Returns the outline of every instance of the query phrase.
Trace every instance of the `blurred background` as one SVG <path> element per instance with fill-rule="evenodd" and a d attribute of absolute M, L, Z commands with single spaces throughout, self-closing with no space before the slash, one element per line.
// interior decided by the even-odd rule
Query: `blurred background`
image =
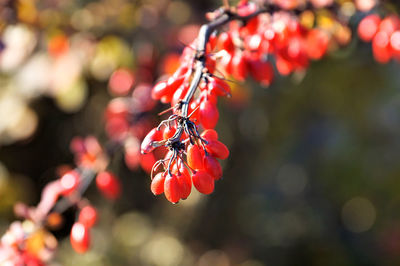
<path fill-rule="evenodd" d="M 119 153 L 113 160 L 111 168 L 123 182 L 123 195 L 118 201 L 110 202 L 101 197 L 94 186 L 85 194 L 100 211 L 100 221 L 93 231 L 91 250 L 83 255 L 76 254 L 70 247 L 68 235 L 74 219 L 74 210 L 66 211 L 64 227 L 54 233 L 61 241 L 53 265 L 198 265 L 202 266 L 321 265 L 400 265 L 400 91 L 399 63 L 379 65 L 373 61 L 370 46 L 353 37 L 351 44 L 312 64 L 307 73 L 283 78 L 279 76 L 270 88 L 263 88 L 251 81 L 233 85 L 233 97 L 220 103 L 221 118 L 217 127 L 221 140 L 230 147 L 231 155 L 224 163 L 224 178 L 218 182 L 213 195 L 203 196 L 194 191 L 187 200 L 175 205 L 151 194 L 149 175 L 142 171 L 130 172 Z M 104 132 L 103 111 L 112 96 L 107 80 L 118 68 L 130 69 L 132 83 L 154 82 L 159 75 L 175 68 L 179 53 L 195 36 L 206 12 L 220 6 L 222 1 L 118 0 L 88 1 L 34 0 L 0 1 L 0 232 L 5 232 L 10 222 L 15 219 L 11 206 L 18 200 L 35 206 L 45 184 L 56 178 L 55 169 L 60 165 L 73 164 L 73 157 L 69 150 L 69 143 L 74 136 L 96 135 L 104 142 L 107 138 Z"/>

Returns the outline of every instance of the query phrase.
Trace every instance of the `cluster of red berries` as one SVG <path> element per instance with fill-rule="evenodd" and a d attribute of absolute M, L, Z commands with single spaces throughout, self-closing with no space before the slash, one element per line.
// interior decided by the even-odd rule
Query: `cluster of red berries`
<path fill-rule="evenodd" d="M 306 69 L 310 59 L 319 59 L 326 53 L 331 36 L 325 31 L 318 29 L 309 30 L 302 26 L 295 17 L 283 12 L 276 12 L 272 14 L 259 14 L 251 17 L 260 8 L 254 3 L 246 1 L 241 1 L 235 10 L 237 17 L 249 17 L 247 21 L 231 21 L 228 30 L 221 33 L 217 36 L 215 32 L 209 36 L 203 51 L 198 49 L 200 38 L 196 39 L 188 46 L 184 50 L 181 57 L 180 66 L 169 78 L 159 81 L 153 88 L 151 94 L 152 98 L 166 104 L 170 103 L 173 114 L 156 128 L 152 129 L 143 140 L 140 151 L 144 154 L 148 154 L 158 147 L 166 147 L 169 151 L 154 164 L 154 172 L 162 165 L 164 171 L 156 174 L 152 180 L 151 186 L 152 192 L 156 195 L 163 193 L 169 201 L 177 203 L 180 199 L 184 199 L 190 194 L 192 183 L 200 193 L 209 194 L 214 190 L 214 181 L 222 177 L 222 169 L 217 159 L 226 159 L 229 153 L 225 145 L 217 140 L 217 133 L 214 129 L 219 119 L 219 112 L 217 106 L 218 97 L 231 96 L 231 90 L 224 76 L 229 76 L 241 81 L 245 79 L 250 75 L 261 84 L 268 85 L 272 82 L 274 75 L 270 55 L 275 56 L 277 69 L 281 74 L 286 75 L 294 71 Z M 196 81 L 196 71 L 201 67 L 201 78 Z M 198 133 L 201 128 L 205 130 L 202 134 Z"/>
<path fill-rule="evenodd" d="M 222 177 L 222 167 L 217 159 L 226 159 L 229 155 L 229 151 L 225 145 L 218 140 L 218 135 L 216 131 L 212 129 L 207 129 L 196 139 L 189 137 L 182 137 L 182 147 L 178 150 L 170 150 L 162 160 L 158 161 L 153 170 L 157 172 L 160 166 L 164 171 L 158 172 L 152 179 L 151 190 L 155 196 L 164 193 L 166 198 L 172 203 L 176 203 L 181 199 L 186 199 L 191 193 L 192 183 L 199 192 L 206 194 L 211 194 L 214 190 L 214 182 Z M 162 142 L 169 139 L 167 132 L 172 131 L 166 127 L 164 131 L 155 129 L 152 130 L 142 143 L 142 152 L 149 152 L 154 142 Z M 184 152 L 179 151 L 186 151 L 186 156 L 184 156 Z"/>
<path fill-rule="evenodd" d="M 358 34 L 361 40 L 368 42 L 372 42 L 372 47 L 373 55 L 376 61 L 380 63 L 388 63 L 391 59 L 400 60 L 400 18 L 395 15 L 391 15 L 386 17 L 382 19 L 379 15 L 375 14 L 371 14 L 363 18 L 359 24 L 358 29 Z"/>
<path fill-rule="evenodd" d="M 317 28 L 309 29 L 300 24 L 297 17 L 291 15 L 285 12 L 276 12 L 273 14 L 261 14 L 250 19 L 244 24 L 239 21 L 235 21 L 230 23 L 228 31 L 219 34 L 217 47 L 220 52 L 221 57 L 219 65 L 226 74 L 231 76 L 240 81 L 244 80 L 249 74 L 257 81 L 264 85 L 270 85 L 274 75 L 270 58 L 272 55 L 275 59 L 277 71 L 282 75 L 287 75 L 295 71 L 304 70 L 309 64 L 310 59 L 317 60 L 326 54 L 331 38 L 331 34 L 325 30 Z M 247 3 L 238 6 L 238 14 L 245 16 L 255 12 L 257 8 L 254 3 Z"/>

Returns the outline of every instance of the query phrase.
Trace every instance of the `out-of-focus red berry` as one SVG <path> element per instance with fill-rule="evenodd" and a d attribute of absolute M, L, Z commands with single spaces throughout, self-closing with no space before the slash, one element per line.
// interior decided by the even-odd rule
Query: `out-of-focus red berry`
<path fill-rule="evenodd" d="M 70 242 L 73 249 L 78 253 L 85 253 L 88 249 L 90 245 L 90 237 L 89 228 L 84 225 L 83 223 L 77 222 L 72 227 L 70 234 Z"/>
<path fill-rule="evenodd" d="M 97 222 L 97 210 L 92 206 L 89 205 L 84 207 L 80 210 L 78 221 L 87 227 L 90 228 Z"/>
<path fill-rule="evenodd" d="M 115 175 L 107 171 L 105 171 L 99 173 L 96 178 L 96 184 L 98 188 L 105 197 L 113 200 L 119 197 L 121 192 L 121 186 L 119 181 Z"/>

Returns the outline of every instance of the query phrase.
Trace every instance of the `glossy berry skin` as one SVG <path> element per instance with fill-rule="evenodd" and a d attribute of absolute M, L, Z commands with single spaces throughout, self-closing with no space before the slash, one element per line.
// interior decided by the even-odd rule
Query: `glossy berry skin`
<path fill-rule="evenodd" d="M 80 175 L 77 171 L 73 170 L 69 171 L 62 176 L 60 180 L 60 184 L 63 189 L 61 192 L 61 194 L 65 196 L 69 195 L 75 191 L 78 187 L 80 182 Z"/>
<path fill-rule="evenodd" d="M 178 203 L 181 198 L 182 195 L 180 182 L 179 181 L 176 175 L 174 174 L 171 175 L 167 174 L 164 185 L 164 193 L 167 200 L 173 203 Z"/>
<path fill-rule="evenodd" d="M 151 190 L 154 195 L 159 195 L 163 193 L 164 191 L 165 173 L 161 173 L 161 172 L 155 175 L 151 183 Z"/>
<path fill-rule="evenodd" d="M 141 146 L 141 153 L 144 154 L 148 153 L 154 150 L 156 148 L 152 146 L 153 142 L 162 140 L 163 138 L 163 131 L 161 130 L 157 130 L 157 128 L 153 128 L 146 136 L 143 140 Z"/>
<path fill-rule="evenodd" d="M 198 145 L 194 145 L 190 144 L 188 147 L 187 152 L 187 162 L 190 167 L 194 169 L 202 169 L 203 167 L 203 156 L 201 152 L 201 147 Z"/>
<path fill-rule="evenodd" d="M 213 129 L 208 129 L 204 131 L 203 131 L 200 136 L 206 140 L 206 141 L 213 140 L 218 140 L 218 133 Z"/>
<path fill-rule="evenodd" d="M 192 176 L 192 180 L 193 184 L 197 190 L 201 193 L 205 194 L 209 194 L 213 192 L 214 188 L 214 180 L 212 176 L 208 174 L 205 170 L 198 170 L 200 171 L 196 171 Z"/>
<path fill-rule="evenodd" d="M 88 205 L 81 209 L 79 216 L 78 221 L 84 225 L 89 228 L 93 227 L 94 225 L 97 221 L 97 210 L 92 206 Z"/>
<path fill-rule="evenodd" d="M 120 196 L 121 190 L 120 184 L 118 179 L 112 173 L 105 171 L 99 173 L 96 178 L 96 184 L 98 188 L 106 198 L 114 200 Z"/>
<path fill-rule="evenodd" d="M 218 121 L 219 117 L 219 112 L 215 104 L 214 105 L 211 101 L 205 100 L 203 101 L 202 101 L 200 105 L 199 112 L 200 118 L 199 116 L 200 121 L 204 128 L 209 129 L 214 128 L 216 125 Z"/>
<path fill-rule="evenodd" d="M 213 156 L 220 159 L 226 159 L 229 155 L 229 151 L 227 147 L 221 142 L 217 140 L 210 140 L 206 146 L 206 151 L 212 155 Z"/>
<path fill-rule="evenodd" d="M 211 156 L 205 156 L 204 159 L 204 169 L 216 180 L 220 179 L 222 176 L 222 172 L 223 174 L 222 168 L 218 160 Z"/>
<path fill-rule="evenodd" d="M 70 242 L 73 249 L 78 253 L 85 253 L 88 249 L 90 245 L 90 237 L 89 228 L 87 227 L 83 224 L 79 222 L 76 222 L 72 227 L 70 234 Z"/>
<path fill-rule="evenodd" d="M 192 183 L 190 175 L 186 172 L 181 172 L 176 175 L 178 181 L 180 186 L 181 194 L 181 199 L 185 199 L 190 195 L 191 191 Z"/>

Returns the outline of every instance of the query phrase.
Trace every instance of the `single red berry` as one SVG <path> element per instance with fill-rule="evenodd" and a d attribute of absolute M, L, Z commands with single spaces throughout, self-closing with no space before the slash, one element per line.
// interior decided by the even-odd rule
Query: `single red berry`
<path fill-rule="evenodd" d="M 390 47 L 390 43 L 389 36 L 386 32 L 382 31 L 379 31 L 375 36 L 372 41 L 372 47 L 373 55 L 376 61 L 380 63 L 385 63 L 389 62 L 392 56 Z"/>
<path fill-rule="evenodd" d="M 308 32 L 306 43 L 308 57 L 315 60 L 321 59 L 325 54 L 327 50 L 329 42 L 329 37 L 327 33 L 325 31 L 317 29 L 313 29 Z"/>
<path fill-rule="evenodd" d="M 85 253 L 88 249 L 90 245 L 90 237 L 89 228 L 87 227 L 83 224 L 79 222 L 76 222 L 72 227 L 70 235 L 70 240 L 72 248 L 78 253 Z"/>
<path fill-rule="evenodd" d="M 189 144 L 187 151 L 187 162 L 190 167 L 194 169 L 203 169 L 203 156 L 200 150 L 201 150 L 201 147 L 199 145 L 195 145 Z"/>
<path fill-rule="evenodd" d="M 161 173 L 161 172 L 155 175 L 151 183 L 151 190 L 154 195 L 159 195 L 163 193 L 164 191 L 165 173 Z"/>
<path fill-rule="evenodd" d="M 226 159 L 229 155 L 229 151 L 227 147 L 221 142 L 217 140 L 210 140 L 205 146 L 207 152 L 211 154 L 213 156 L 220 159 Z"/>
<path fill-rule="evenodd" d="M 78 221 L 87 227 L 90 228 L 97 222 L 97 210 L 92 206 L 88 205 L 81 209 L 79 216 Z"/>
<path fill-rule="evenodd" d="M 379 23 L 380 25 L 381 20 L 379 16 L 375 14 L 371 14 L 362 19 L 358 27 L 358 34 L 361 40 L 365 41 L 366 42 L 370 42 L 378 31 Z"/>
<path fill-rule="evenodd" d="M 176 128 L 171 126 L 168 127 L 168 126 L 164 128 L 163 133 L 163 139 L 165 140 L 170 138 L 173 137 L 176 131 Z"/>
<path fill-rule="evenodd" d="M 204 159 L 204 169 L 216 180 L 220 179 L 222 176 L 222 168 L 218 160 L 211 156 L 205 156 Z"/>
<path fill-rule="evenodd" d="M 234 50 L 234 45 L 231 34 L 227 32 L 222 32 L 219 36 L 218 40 L 218 44 L 221 48 L 222 49 L 226 50 L 226 51 L 230 52 Z"/>
<path fill-rule="evenodd" d="M 167 81 L 160 81 L 154 86 L 152 90 L 151 95 L 154 100 L 158 100 L 165 96 L 169 95 L 173 93 L 170 86 L 168 86 Z"/>
<path fill-rule="evenodd" d="M 162 130 L 157 130 L 157 128 L 153 128 L 146 136 L 143 140 L 141 146 L 141 153 L 144 154 L 148 153 L 154 150 L 155 148 L 152 144 L 156 141 L 161 141 L 163 138 L 163 134 Z"/>
<path fill-rule="evenodd" d="M 64 196 L 69 195 L 75 191 L 78 187 L 80 182 L 80 175 L 77 171 L 73 170 L 70 170 L 63 175 L 60 180 L 60 184 L 63 189 L 61 192 L 61 194 L 66 195 Z"/>
<path fill-rule="evenodd" d="M 182 194 L 181 190 L 181 186 L 176 175 L 172 174 L 172 175 L 167 174 L 164 185 L 164 193 L 167 200 L 173 203 L 178 203 L 181 198 Z"/>
<path fill-rule="evenodd" d="M 211 101 L 205 100 L 203 100 L 200 105 L 199 112 L 200 118 L 199 116 L 200 121 L 204 128 L 208 129 L 210 128 L 214 128 L 216 125 L 218 121 L 219 117 L 219 112 L 215 104 L 211 103 Z"/>
<path fill-rule="evenodd" d="M 191 191 L 192 184 L 190 174 L 186 172 L 181 172 L 176 175 L 178 181 L 180 185 L 181 191 L 181 199 L 185 199 L 190 195 Z"/>
<path fill-rule="evenodd" d="M 260 58 L 256 58 L 254 59 L 248 59 L 249 66 L 250 72 L 253 78 L 260 83 L 265 86 L 269 86 L 271 83 L 273 79 L 274 75 L 272 66 L 270 62 L 260 60 Z"/>
<path fill-rule="evenodd" d="M 196 171 L 192 176 L 193 185 L 194 185 L 197 190 L 201 193 L 205 194 L 209 194 L 213 192 L 214 188 L 214 180 L 212 176 L 208 174 L 205 170 L 198 170 L 200 171 Z"/>
<path fill-rule="evenodd" d="M 115 199 L 119 197 L 120 196 L 121 188 L 119 180 L 111 173 L 107 171 L 105 171 L 99 173 L 96 178 L 96 184 L 98 188 L 104 196 L 110 199 Z"/>
<path fill-rule="evenodd" d="M 397 30 L 391 35 L 390 40 L 390 46 L 394 57 L 399 60 L 400 58 L 400 30 Z"/>
<path fill-rule="evenodd" d="M 211 140 L 218 140 L 218 133 L 213 129 L 207 129 L 201 133 L 201 137 L 208 141 Z"/>

